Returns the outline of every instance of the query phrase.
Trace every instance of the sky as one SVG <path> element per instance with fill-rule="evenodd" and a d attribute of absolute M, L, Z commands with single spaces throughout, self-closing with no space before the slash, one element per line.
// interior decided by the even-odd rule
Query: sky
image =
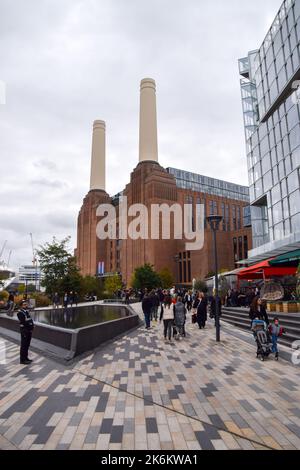
<path fill-rule="evenodd" d="M 33 233 L 35 248 L 57 236 L 58 240 L 71 235 L 70 250 L 76 246 L 76 228 L 78 211 L 89 188 L 92 124 L 95 119 L 105 120 L 107 128 L 107 193 L 115 194 L 124 188 L 138 162 L 139 87 L 141 78 L 150 77 L 156 79 L 157 91 L 159 162 L 163 167 L 170 166 L 241 184 L 248 185 L 237 59 L 247 55 L 248 51 L 259 48 L 281 4 L 281 0 L 253 0 L 247 3 L 236 0 L 150 0 L 0 0 L 0 180 L 0 252 L 5 239 L 7 243 L 3 256 L 5 262 L 12 249 L 11 267 L 32 263 L 32 253 L 29 233 Z M 3 105 L 3 87 L 6 91 Z"/>

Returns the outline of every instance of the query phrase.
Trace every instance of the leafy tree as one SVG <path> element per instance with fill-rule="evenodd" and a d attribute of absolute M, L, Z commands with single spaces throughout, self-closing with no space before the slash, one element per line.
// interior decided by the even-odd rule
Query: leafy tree
<path fill-rule="evenodd" d="M 81 285 L 81 293 L 85 295 L 86 294 L 93 293 L 99 298 L 101 297 L 102 293 L 103 290 L 101 285 L 99 279 L 93 276 L 86 276 L 82 278 Z"/>
<path fill-rule="evenodd" d="M 41 247 L 37 252 L 41 269 L 43 273 L 42 286 L 46 288 L 46 292 L 48 295 L 52 295 L 56 292 L 62 294 L 67 290 L 80 290 L 80 281 L 81 277 L 78 268 L 77 268 L 75 259 L 69 252 L 67 248 L 68 243 L 70 240 L 70 236 L 60 241 L 59 241 L 54 237 L 51 243 L 47 243 Z"/>
<path fill-rule="evenodd" d="M 108 277 L 105 279 L 105 283 L 104 285 L 105 287 L 105 291 L 112 296 L 115 293 L 122 288 L 122 281 L 120 275 L 116 274 L 115 275 Z"/>
<path fill-rule="evenodd" d="M 75 291 L 78 293 L 80 293 L 82 289 L 82 277 L 79 269 L 77 265 L 75 256 L 68 259 L 68 264 L 67 271 L 65 275 L 58 283 L 58 292 L 62 293 L 65 292 Z"/>
<path fill-rule="evenodd" d="M 208 292 L 208 288 L 206 282 L 202 280 L 196 280 L 194 287 L 195 290 L 201 292 L 206 293 Z"/>
<path fill-rule="evenodd" d="M 20 294 L 24 294 L 26 289 L 26 288 L 25 284 L 19 284 L 18 289 L 18 293 Z"/>
<path fill-rule="evenodd" d="M 150 264 L 145 264 L 145 265 L 135 269 L 133 278 L 132 283 L 132 287 L 136 289 L 146 289 L 151 290 L 157 288 L 161 286 L 161 280 L 157 272 L 153 268 Z"/>
<path fill-rule="evenodd" d="M 161 287 L 164 289 L 170 289 L 174 284 L 174 279 L 173 275 L 169 269 L 170 268 L 164 268 L 159 272 L 159 276 L 161 281 Z"/>

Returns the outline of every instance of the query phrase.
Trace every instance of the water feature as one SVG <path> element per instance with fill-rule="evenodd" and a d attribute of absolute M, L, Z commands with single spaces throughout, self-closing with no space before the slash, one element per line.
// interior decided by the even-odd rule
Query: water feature
<path fill-rule="evenodd" d="M 130 311 L 126 308 L 122 306 L 102 305 L 92 305 L 90 306 L 84 306 L 55 309 L 39 310 L 32 313 L 35 322 L 46 325 L 69 329 L 73 330 L 97 324 L 99 324 L 127 317 L 131 315 Z"/>

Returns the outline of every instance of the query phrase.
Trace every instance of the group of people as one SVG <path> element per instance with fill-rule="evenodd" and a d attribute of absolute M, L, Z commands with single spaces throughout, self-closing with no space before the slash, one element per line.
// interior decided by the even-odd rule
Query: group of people
<path fill-rule="evenodd" d="M 226 307 L 250 307 L 254 299 L 259 296 L 260 292 L 259 287 L 255 287 L 251 288 L 247 288 L 243 290 L 233 289 L 229 289 L 225 298 L 225 302 L 224 302 Z"/>
<path fill-rule="evenodd" d="M 57 291 L 53 296 L 52 300 L 54 308 L 60 308 L 61 304 L 64 308 L 68 308 L 68 306 L 73 307 L 73 304 L 77 306 L 79 301 L 79 297 L 78 293 L 74 291 L 69 291 L 71 292 L 65 292 L 62 298 Z"/>
<path fill-rule="evenodd" d="M 157 323 L 159 315 L 159 322 L 163 321 L 164 329 L 164 338 L 166 342 L 172 342 L 172 338 L 179 340 L 186 336 L 185 327 L 188 312 L 192 313 L 191 319 L 193 323 L 198 324 L 199 329 L 204 329 L 208 318 L 208 312 L 212 318 L 216 318 L 217 307 L 221 317 L 221 299 L 207 296 L 202 292 L 196 292 L 180 290 L 178 292 L 175 287 L 170 290 L 164 290 L 160 289 L 149 292 L 145 290 L 142 300 L 142 308 L 144 315 L 146 329 L 150 329 L 152 321 Z"/>

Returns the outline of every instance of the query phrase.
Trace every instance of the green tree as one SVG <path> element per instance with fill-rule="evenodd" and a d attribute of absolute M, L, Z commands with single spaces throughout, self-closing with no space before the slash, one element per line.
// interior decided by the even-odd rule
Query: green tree
<path fill-rule="evenodd" d="M 81 293 L 82 287 L 82 277 L 79 269 L 77 265 L 76 258 L 71 256 L 68 260 L 68 265 L 66 273 L 64 277 L 62 277 L 58 283 L 58 292 L 62 293 L 67 292 L 73 291 L 74 292 Z"/>
<path fill-rule="evenodd" d="M 145 264 L 145 265 L 135 269 L 134 274 L 132 281 L 132 287 L 136 289 L 146 289 L 151 290 L 157 288 L 161 286 L 161 280 L 157 272 L 153 268 L 150 264 Z"/>
<path fill-rule="evenodd" d="M 122 281 L 120 275 L 116 274 L 115 275 L 108 277 L 105 280 L 104 288 L 107 293 L 112 296 L 114 294 L 119 290 L 122 288 Z"/>
<path fill-rule="evenodd" d="M 77 268 L 75 259 L 68 250 L 67 246 L 70 240 L 70 236 L 60 241 L 59 241 L 54 237 L 51 243 L 46 243 L 45 245 L 41 246 L 37 253 L 43 275 L 42 286 L 46 288 L 46 292 L 48 295 L 52 295 L 56 292 L 62 294 L 67 290 L 80 290 L 80 282 L 81 277 L 78 268 Z"/>
<path fill-rule="evenodd" d="M 174 284 L 174 279 L 173 275 L 169 269 L 170 268 L 164 268 L 159 272 L 159 276 L 161 281 L 161 287 L 164 289 L 170 289 Z"/>
<path fill-rule="evenodd" d="M 103 289 L 98 278 L 89 275 L 82 278 L 81 286 L 81 290 L 82 294 L 87 295 L 85 294 L 93 293 L 98 297 L 96 298 L 100 298 L 103 292 Z"/>
<path fill-rule="evenodd" d="M 201 292 L 206 293 L 208 292 L 208 288 L 206 282 L 202 280 L 196 280 L 194 287 L 195 290 Z"/>

